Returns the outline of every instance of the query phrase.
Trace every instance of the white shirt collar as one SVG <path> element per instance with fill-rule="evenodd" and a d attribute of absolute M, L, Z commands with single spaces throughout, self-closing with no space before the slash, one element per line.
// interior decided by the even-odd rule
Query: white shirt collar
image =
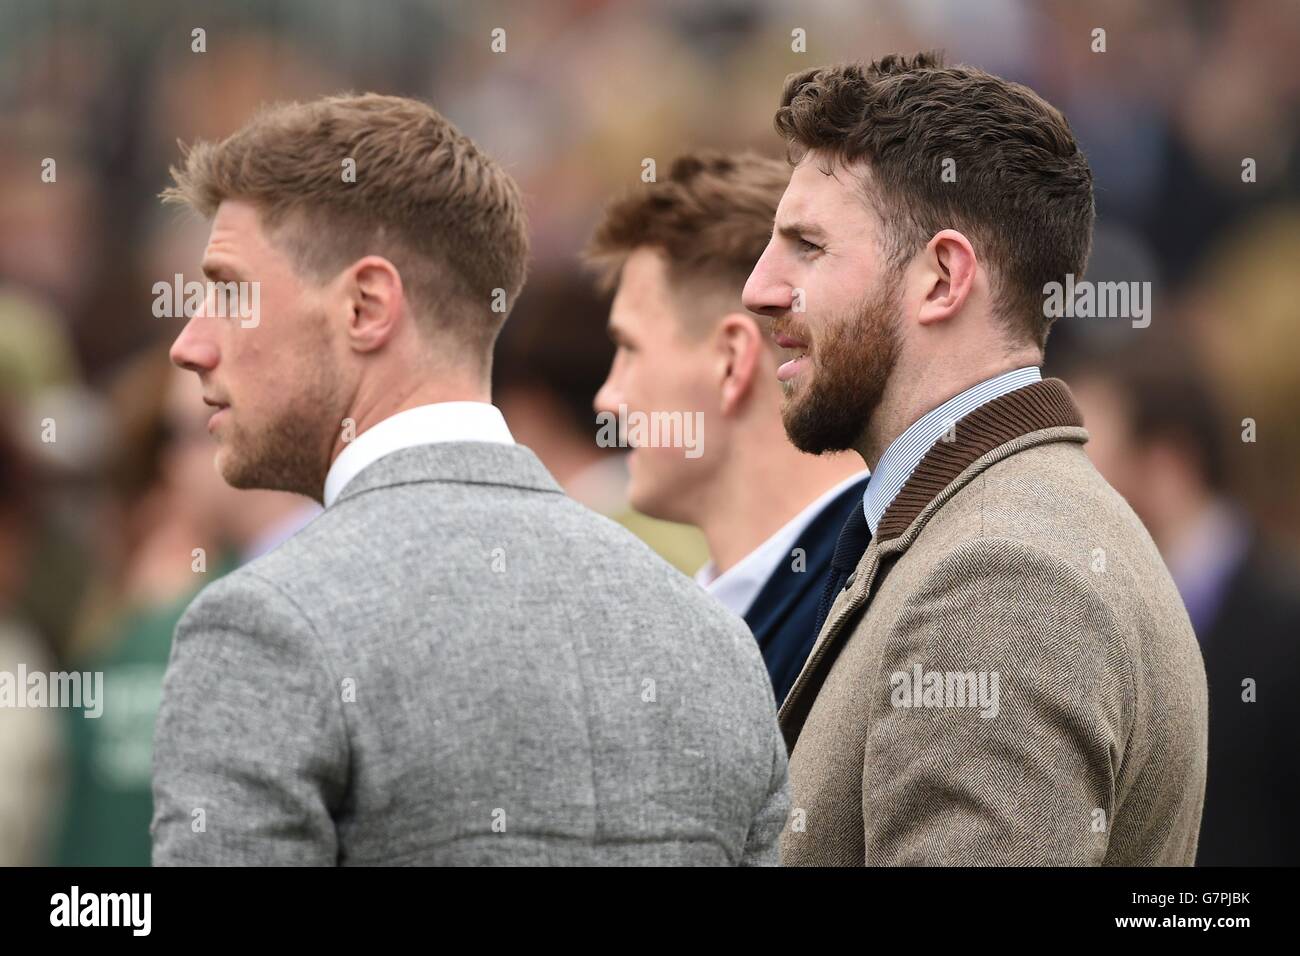
<path fill-rule="evenodd" d="M 960 419 L 984 404 L 1017 389 L 1041 380 L 1039 367 L 1031 366 L 999 374 L 964 391 L 924 415 L 892 442 L 881 457 L 864 494 L 864 512 L 873 537 L 885 512 L 917 466 L 935 443 Z"/>
<path fill-rule="evenodd" d="M 869 472 L 864 470 L 843 480 L 813 501 L 757 548 L 719 576 L 713 561 L 709 561 L 695 574 L 695 580 L 711 595 L 735 614 L 742 617 L 747 613 L 763 587 L 783 561 L 790 558 L 793 547 L 799 536 L 824 508 L 849 486 L 868 476 Z"/>
<path fill-rule="evenodd" d="M 418 406 L 397 413 L 381 421 L 354 438 L 335 459 L 326 476 L 323 495 L 324 504 L 328 509 L 351 480 L 372 463 L 393 452 L 413 446 L 442 442 L 474 441 L 507 444 L 515 443 L 500 411 L 489 403 L 469 401 L 451 401 Z"/>

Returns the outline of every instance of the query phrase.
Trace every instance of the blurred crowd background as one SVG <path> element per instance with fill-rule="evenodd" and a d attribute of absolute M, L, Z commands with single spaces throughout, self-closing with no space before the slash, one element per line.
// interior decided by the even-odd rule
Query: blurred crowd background
<path fill-rule="evenodd" d="M 1152 282 L 1152 325 L 1140 330 L 1124 319 L 1060 319 L 1048 347 L 1048 370 L 1066 377 L 1083 405 L 1096 462 L 1148 525 L 1182 590 L 1204 649 L 1211 685 L 1211 760 L 1201 862 L 1300 862 L 1295 721 L 1300 699 L 1296 560 L 1300 530 L 1300 5 L 1291 0 L 1036 2 L 1015 0 L 548 2 L 269 0 L 219 3 L 0 0 L 0 670 L 79 669 L 105 673 L 105 714 L 95 721 L 75 711 L 0 709 L 0 863 L 147 864 L 150 740 L 173 625 L 194 593 L 218 574 L 272 547 L 316 513 L 304 498 L 227 489 L 214 473 L 197 383 L 169 368 L 166 351 L 184 320 L 153 317 L 154 283 L 196 278 L 207 229 L 157 204 L 179 141 L 225 137 L 265 102 L 356 90 L 423 97 L 506 164 L 526 193 L 534 238 L 530 282 L 498 346 L 494 392 L 517 438 L 534 449 L 572 495 L 631 526 L 688 574 L 706 559 L 699 535 L 628 512 L 618 451 L 596 448 L 592 401 L 613 353 L 604 329 L 607 308 L 576 260 L 608 197 L 638 183 L 645 157 L 665 168 L 675 154 L 705 146 L 783 154 L 770 124 L 785 75 L 815 64 L 931 49 L 1030 85 L 1067 114 L 1094 168 L 1098 219 L 1090 279 Z M 1243 678 L 1259 680 L 1259 705 L 1241 703 Z M 506 51 L 492 52 L 492 29 L 505 29 Z M 805 30 L 806 52 L 795 51 L 793 30 Z M 1243 160 L 1254 160 L 1254 181 L 1243 181 Z"/>

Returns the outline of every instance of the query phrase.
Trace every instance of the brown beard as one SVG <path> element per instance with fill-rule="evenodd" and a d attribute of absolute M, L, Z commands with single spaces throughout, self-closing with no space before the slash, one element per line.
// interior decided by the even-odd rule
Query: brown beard
<path fill-rule="evenodd" d="M 320 362 L 305 363 L 305 368 L 311 370 L 292 400 L 280 409 L 280 413 L 256 432 L 241 427 L 237 419 L 232 419 L 229 446 L 222 477 L 234 488 L 288 491 L 320 500 L 334 440 L 342 431 L 343 422 L 328 417 L 329 411 L 340 407 L 335 378 L 323 354 Z"/>
<path fill-rule="evenodd" d="M 812 364 L 787 391 L 782 407 L 783 425 L 792 444 L 801 451 L 812 455 L 858 448 L 899 357 L 898 298 L 890 294 L 891 282 L 883 281 L 877 294 L 863 300 L 848 318 L 835 317 L 826 322 L 809 355 Z"/>

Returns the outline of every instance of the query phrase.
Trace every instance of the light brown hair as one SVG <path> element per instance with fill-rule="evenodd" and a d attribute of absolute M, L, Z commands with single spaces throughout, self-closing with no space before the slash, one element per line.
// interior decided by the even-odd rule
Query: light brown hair
<path fill-rule="evenodd" d="M 664 255 L 669 265 L 669 279 L 675 288 L 708 286 L 731 293 L 738 300 L 746 279 L 763 252 L 771 236 L 775 213 L 790 177 L 788 164 L 749 152 L 731 155 L 708 151 L 680 156 L 672 163 L 667 179 L 635 187 L 609 204 L 583 255 L 588 265 L 596 271 L 601 288 L 607 292 L 615 286 L 627 256 L 640 247 L 654 248 Z"/>
<path fill-rule="evenodd" d="M 263 111 L 237 132 L 219 143 L 200 142 L 183 149 L 182 163 L 170 170 L 176 184 L 162 192 L 163 202 L 184 203 L 210 218 L 224 199 L 248 200 L 258 208 L 263 225 L 303 272 L 321 281 L 367 253 L 384 256 L 396 265 L 415 314 L 427 320 L 423 327 L 453 333 L 486 356 L 524 282 L 528 250 L 525 214 L 516 182 L 433 108 L 416 100 L 374 94 L 333 96 L 306 103 L 279 104 Z M 495 290 L 503 290 L 505 310 L 492 308 L 503 297 Z M 347 181 L 347 169 L 354 168 L 354 181 Z"/>
<path fill-rule="evenodd" d="M 866 66 L 851 64 L 805 70 L 787 78 L 774 126 L 787 143 L 792 164 L 812 149 L 840 164 L 865 163 L 864 193 L 884 224 L 890 264 L 899 269 L 940 230 L 951 227 L 965 234 L 990 272 L 996 309 L 1015 338 L 1044 346 L 1051 323 L 1044 313 L 1044 286 L 1071 273 L 1082 279 L 1088 258 L 1095 215 L 1091 171 L 1063 115 L 1027 87 L 967 66 L 944 67 L 940 54 L 928 53 L 909 58 L 893 54 Z M 944 179 L 944 170 L 955 172 L 955 182 Z"/>

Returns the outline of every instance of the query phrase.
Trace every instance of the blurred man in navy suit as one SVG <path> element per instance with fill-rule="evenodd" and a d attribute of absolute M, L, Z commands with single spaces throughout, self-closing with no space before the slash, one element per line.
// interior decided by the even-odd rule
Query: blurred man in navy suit
<path fill-rule="evenodd" d="M 1300 721 L 1300 564 L 1292 552 L 1261 528 L 1229 494 L 1230 457 L 1239 428 L 1217 409 L 1211 389 L 1190 355 L 1180 357 L 1174 342 L 1162 342 L 1073 363 L 1071 381 L 1093 437 L 1087 449 L 1101 471 L 1128 500 L 1157 543 L 1185 603 L 1203 652 L 1209 692 L 1208 774 L 1196 863 L 1200 866 L 1293 866 L 1300 862 L 1300 828 L 1293 810 L 1300 799 L 1300 779 L 1295 752 L 1295 733 Z"/>
<path fill-rule="evenodd" d="M 610 205 L 587 250 L 587 261 L 598 269 L 605 289 L 616 289 L 608 327 L 617 350 L 608 378 L 594 400 L 598 413 L 619 423 L 621 439 L 629 445 L 630 503 L 645 515 L 699 526 L 707 541 L 712 559 L 695 576 L 702 586 L 749 625 L 760 646 L 779 704 L 792 686 L 816 638 L 818 611 L 839 533 L 853 507 L 861 507 L 867 474 L 853 454 L 814 456 L 797 451 L 788 441 L 780 416 L 781 389 L 776 376 L 778 350 L 761 319 L 744 310 L 739 299 L 745 280 L 770 238 L 775 211 L 790 177 L 788 164 L 754 155 L 699 154 L 678 158 L 666 180 L 640 185 Z M 699 421 L 690 447 L 672 441 L 672 430 L 653 428 L 654 416 L 674 420 Z"/>

